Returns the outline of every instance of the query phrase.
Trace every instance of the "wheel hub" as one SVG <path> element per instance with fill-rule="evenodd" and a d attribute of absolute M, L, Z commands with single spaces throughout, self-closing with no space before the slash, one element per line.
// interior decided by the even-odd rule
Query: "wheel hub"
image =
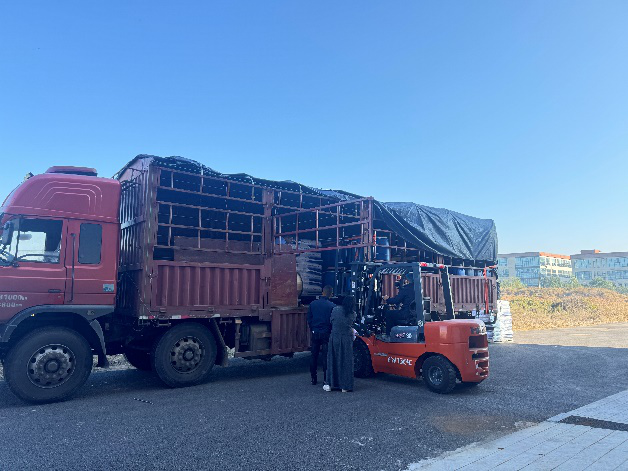
<path fill-rule="evenodd" d="M 433 366 L 429 368 L 428 375 L 431 382 L 435 385 L 439 385 L 442 383 L 444 375 L 443 376 L 443 372 L 439 367 Z"/>
<path fill-rule="evenodd" d="M 44 367 L 44 370 L 48 373 L 56 373 L 59 369 L 61 365 L 60 364 L 58 360 L 54 359 L 48 361 Z"/>
<path fill-rule="evenodd" d="M 204 352 L 202 344 L 197 338 L 189 336 L 190 337 L 185 337 L 176 342 L 170 352 L 171 358 L 171 364 L 173 368 L 179 372 L 188 373 L 196 369 L 200 365 Z"/>
<path fill-rule="evenodd" d="M 27 372 L 29 380 L 35 385 L 42 388 L 53 388 L 65 383 L 72 375 L 74 371 L 75 361 L 74 353 L 67 347 L 59 344 L 50 344 L 39 349 L 31 355 L 27 365 Z"/>

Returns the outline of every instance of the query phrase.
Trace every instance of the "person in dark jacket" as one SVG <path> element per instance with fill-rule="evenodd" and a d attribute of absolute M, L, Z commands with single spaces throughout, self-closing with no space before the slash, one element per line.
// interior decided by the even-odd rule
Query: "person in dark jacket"
<path fill-rule="evenodd" d="M 408 283 L 401 287 L 397 295 L 385 300 L 386 304 L 399 306 L 398 310 L 389 310 L 386 314 L 386 334 L 390 335 L 391 328 L 398 325 L 408 325 L 412 324 L 414 315 L 411 311 L 411 309 L 415 309 L 415 285 L 412 278 L 412 274 L 410 272 L 405 276 Z"/>
<path fill-rule="evenodd" d="M 327 362 L 328 366 L 326 383 L 323 388 L 326 392 L 339 389 L 343 392 L 348 392 L 353 390 L 354 384 L 353 346 L 354 336 L 353 323 L 354 325 L 356 315 L 354 310 L 355 300 L 353 296 L 347 296 L 343 301 L 342 306 L 338 306 L 333 309 L 331 316 L 332 329 L 329 342 Z"/>
<path fill-rule="evenodd" d="M 330 320 L 332 309 L 336 306 L 329 298 L 332 294 L 333 290 L 331 286 L 324 286 L 321 297 L 310 304 L 308 309 L 307 320 L 310 331 L 311 339 L 311 352 L 310 369 L 312 386 L 317 384 L 317 374 L 319 353 L 323 355 L 322 362 L 323 372 L 325 381 L 327 366 L 327 347 L 331 330 L 331 324 Z"/>

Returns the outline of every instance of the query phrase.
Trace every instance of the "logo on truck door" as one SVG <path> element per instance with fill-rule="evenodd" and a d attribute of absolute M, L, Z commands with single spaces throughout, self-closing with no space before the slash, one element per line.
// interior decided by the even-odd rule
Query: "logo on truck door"
<path fill-rule="evenodd" d="M 27 301 L 29 297 L 18 294 L 0 294 L 0 308 L 19 308 L 23 307 L 22 301 Z"/>
<path fill-rule="evenodd" d="M 108 293 L 113 293 L 114 291 L 114 284 L 103 284 L 103 292 Z"/>
<path fill-rule="evenodd" d="M 390 363 L 402 365 L 412 366 L 413 364 L 413 360 L 405 358 L 389 356 L 387 360 L 389 364 Z"/>

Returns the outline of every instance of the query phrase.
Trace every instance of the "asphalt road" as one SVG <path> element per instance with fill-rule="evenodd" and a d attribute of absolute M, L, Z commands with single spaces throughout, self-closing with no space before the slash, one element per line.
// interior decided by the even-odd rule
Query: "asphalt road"
<path fill-rule="evenodd" d="M 33 469 L 235 469 L 256 470 L 341 469 L 392 470 L 403 469 L 409 464 L 476 441 L 490 439 L 573 409 L 628 388 L 628 348 L 583 347 L 543 345 L 503 344 L 491 345 L 491 377 L 477 388 L 461 388 L 446 397 L 429 392 L 421 382 L 385 375 L 369 379 L 357 379 L 355 393 L 326 392 L 309 384 L 308 354 L 269 362 L 236 360 L 229 368 L 216 368 L 209 383 L 188 389 L 165 389 L 151 374 L 132 369 L 94 373 L 79 394 L 69 402 L 40 406 L 24 405 L 10 393 L 4 381 L 0 381 L 0 470 Z"/>

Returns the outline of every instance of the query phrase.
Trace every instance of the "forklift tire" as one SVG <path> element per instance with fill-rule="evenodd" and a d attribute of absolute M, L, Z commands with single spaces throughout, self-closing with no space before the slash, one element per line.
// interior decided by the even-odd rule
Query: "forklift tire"
<path fill-rule="evenodd" d="M 456 386 L 456 372 L 455 368 L 451 362 L 441 355 L 436 355 L 428 358 L 423 362 L 422 369 L 422 377 L 428 388 L 433 391 L 440 394 L 446 394 L 451 392 Z"/>
<path fill-rule="evenodd" d="M 354 377 L 364 378 L 372 376 L 374 374 L 370 352 L 364 341 L 358 338 L 354 342 L 353 346 L 354 360 Z"/>
<path fill-rule="evenodd" d="M 60 401 L 68 398 L 76 392 L 86 381 L 91 372 L 93 364 L 92 350 L 86 339 L 74 330 L 62 327 L 45 327 L 36 330 L 22 338 L 9 352 L 4 362 L 4 375 L 9 387 L 15 395 L 25 401 L 32 403 L 46 403 Z"/>
<path fill-rule="evenodd" d="M 127 361 L 134 367 L 139 370 L 146 371 L 151 371 L 152 367 L 151 356 L 149 351 L 148 351 L 129 348 L 125 350 L 124 355 Z"/>
<path fill-rule="evenodd" d="M 194 322 L 189 322 L 176 325 L 169 329 L 155 342 L 151 356 L 153 369 L 164 383 L 171 387 L 185 387 L 199 384 L 206 380 L 214 366 L 217 354 L 217 348 L 216 341 L 211 331 L 204 325 Z"/>

